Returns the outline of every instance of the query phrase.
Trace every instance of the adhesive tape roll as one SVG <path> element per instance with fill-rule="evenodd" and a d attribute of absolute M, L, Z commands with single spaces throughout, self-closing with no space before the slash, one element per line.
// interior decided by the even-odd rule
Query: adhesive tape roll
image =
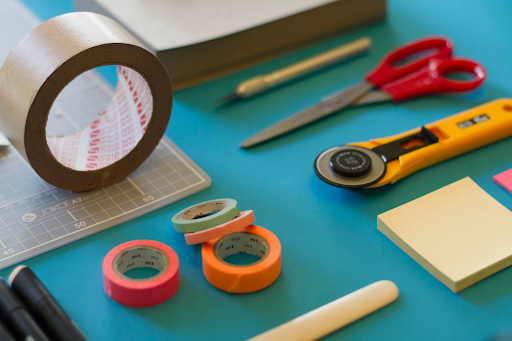
<path fill-rule="evenodd" d="M 203 243 L 210 240 L 235 232 L 242 230 L 255 222 L 255 218 L 254 214 L 252 210 L 249 210 L 241 212 L 232 220 L 225 223 L 212 228 L 196 232 L 191 233 L 187 233 L 184 235 L 187 245 L 193 245 Z"/>
<path fill-rule="evenodd" d="M 262 227 L 254 225 L 250 225 L 241 231 L 230 234 L 204 243 L 202 249 L 203 269 L 205 277 L 212 285 L 221 290 L 232 293 L 248 293 L 261 290 L 269 286 L 276 280 L 280 273 L 281 269 L 281 245 L 279 239 L 271 232 Z M 246 253 L 254 255 L 261 259 L 256 262 L 248 265 L 236 265 L 228 263 L 223 260 L 229 256 L 238 253 Z"/>
<path fill-rule="evenodd" d="M 118 181 L 137 169 L 156 147 L 164 133 L 169 122 L 172 105 L 172 88 L 166 70 L 156 57 L 116 22 L 106 17 L 94 13 L 78 12 L 65 14 L 51 19 L 38 26 L 20 41 L 8 56 L 0 71 L 0 129 L 41 178 L 57 187 L 79 192 L 89 191 Z M 112 100 L 102 116 L 85 129 L 66 136 L 46 136 L 46 125 L 53 102 L 66 85 L 83 72 L 103 65 L 118 65 L 118 84 Z"/>
<path fill-rule="evenodd" d="M 186 233 L 199 231 L 211 228 L 225 223 L 235 218 L 239 212 L 237 202 L 232 199 L 218 199 L 214 200 L 203 202 L 185 209 L 173 216 L 172 223 L 176 231 Z"/>
<path fill-rule="evenodd" d="M 148 240 L 135 240 L 118 245 L 107 254 L 103 262 L 104 283 L 106 292 L 112 299 L 121 304 L 134 307 L 147 307 L 162 303 L 174 295 L 179 286 L 179 261 L 176 253 L 168 246 L 159 242 Z M 129 270 L 140 267 L 150 267 L 161 271 L 158 274 L 146 279 L 133 279 L 123 275 Z"/>

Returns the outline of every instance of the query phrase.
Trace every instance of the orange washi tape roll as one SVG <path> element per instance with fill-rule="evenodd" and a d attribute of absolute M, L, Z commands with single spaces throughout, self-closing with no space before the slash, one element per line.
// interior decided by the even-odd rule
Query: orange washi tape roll
<path fill-rule="evenodd" d="M 203 269 L 205 277 L 212 285 L 221 290 L 232 293 L 248 293 L 261 290 L 269 286 L 276 280 L 280 273 L 281 269 L 281 245 L 279 239 L 270 231 L 262 227 L 254 225 L 250 225 L 244 229 L 204 243 L 202 249 Z M 261 259 L 256 262 L 248 265 L 236 265 L 228 263 L 223 260 L 229 256 L 238 253 L 246 253 L 254 255 Z"/>
<path fill-rule="evenodd" d="M 162 303 L 173 296 L 179 288 L 179 262 L 178 257 L 174 250 L 165 244 L 156 241 L 148 240 L 134 240 L 119 245 L 111 250 L 104 259 L 103 263 L 104 283 L 106 292 L 112 299 L 121 304 L 134 307 L 147 307 Z M 160 271 L 157 275 L 144 279 L 133 279 L 124 275 L 127 271 L 140 267 L 151 267 Z"/>
<path fill-rule="evenodd" d="M 256 219 L 252 210 L 248 210 L 239 213 L 234 219 L 229 221 L 225 223 L 209 229 L 203 230 L 197 232 L 187 233 L 184 235 L 187 245 L 193 245 L 203 243 L 210 240 L 232 233 L 242 230 L 246 227 L 254 223 Z"/>

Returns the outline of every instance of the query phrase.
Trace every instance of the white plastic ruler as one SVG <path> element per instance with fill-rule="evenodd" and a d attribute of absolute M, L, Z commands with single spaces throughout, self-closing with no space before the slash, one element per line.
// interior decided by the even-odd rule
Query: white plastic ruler
<path fill-rule="evenodd" d="M 41 179 L 12 146 L 0 146 L 0 270 L 50 250 L 127 221 L 191 195 L 210 186 L 212 180 L 168 138 L 164 137 L 154 152 L 139 169 L 127 178 L 111 186 L 87 193 L 77 194 L 54 187 Z M 47 129 L 47 134 L 56 136 L 69 134 L 90 124 L 109 103 L 113 92 L 112 87 L 93 70 L 78 77 L 64 89 L 57 99 L 50 113 Z M 9 52 L 23 36 L 41 22 L 27 8 L 16 0 L 0 0 L 0 66 L 4 62 Z"/>

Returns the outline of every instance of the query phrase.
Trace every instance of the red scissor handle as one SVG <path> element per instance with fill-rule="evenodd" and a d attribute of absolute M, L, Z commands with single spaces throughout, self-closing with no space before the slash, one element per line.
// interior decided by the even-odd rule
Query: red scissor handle
<path fill-rule="evenodd" d="M 432 37 L 424 39 L 418 40 L 394 50 L 387 54 L 376 68 L 366 75 L 365 79 L 374 84 L 376 88 L 380 88 L 385 84 L 389 82 L 405 76 L 427 65 L 432 58 L 450 57 L 453 52 L 453 44 L 449 39 L 441 37 Z M 427 52 L 430 50 L 434 50 L 426 56 L 424 56 L 402 66 L 395 66 L 395 64 L 418 53 Z"/>
<path fill-rule="evenodd" d="M 381 89 L 390 95 L 395 102 L 414 97 L 439 93 L 460 92 L 470 91 L 477 88 L 486 78 L 486 73 L 484 68 L 479 64 L 471 60 L 446 58 L 446 59 L 432 59 L 427 66 L 407 76 L 385 85 Z M 445 78 L 443 74 L 451 73 L 454 72 L 462 72 L 474 75 L 473 79 L 466 81 L 458 81 Z"/>

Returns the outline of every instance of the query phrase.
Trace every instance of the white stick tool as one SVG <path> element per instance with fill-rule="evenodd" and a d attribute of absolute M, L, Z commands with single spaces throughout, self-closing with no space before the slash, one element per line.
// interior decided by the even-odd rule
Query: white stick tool
<path fill-rule="evenodd" d="M 380 309 L 396 300 L 399 294 L 399 290 L 393 282 L 386 280 L 382 280 L 369 285 L 340 298 L 292 320 L 248 340 L 249 341 L 311 341 L 320 339 L 335 331 L 352 323 Z"/>

